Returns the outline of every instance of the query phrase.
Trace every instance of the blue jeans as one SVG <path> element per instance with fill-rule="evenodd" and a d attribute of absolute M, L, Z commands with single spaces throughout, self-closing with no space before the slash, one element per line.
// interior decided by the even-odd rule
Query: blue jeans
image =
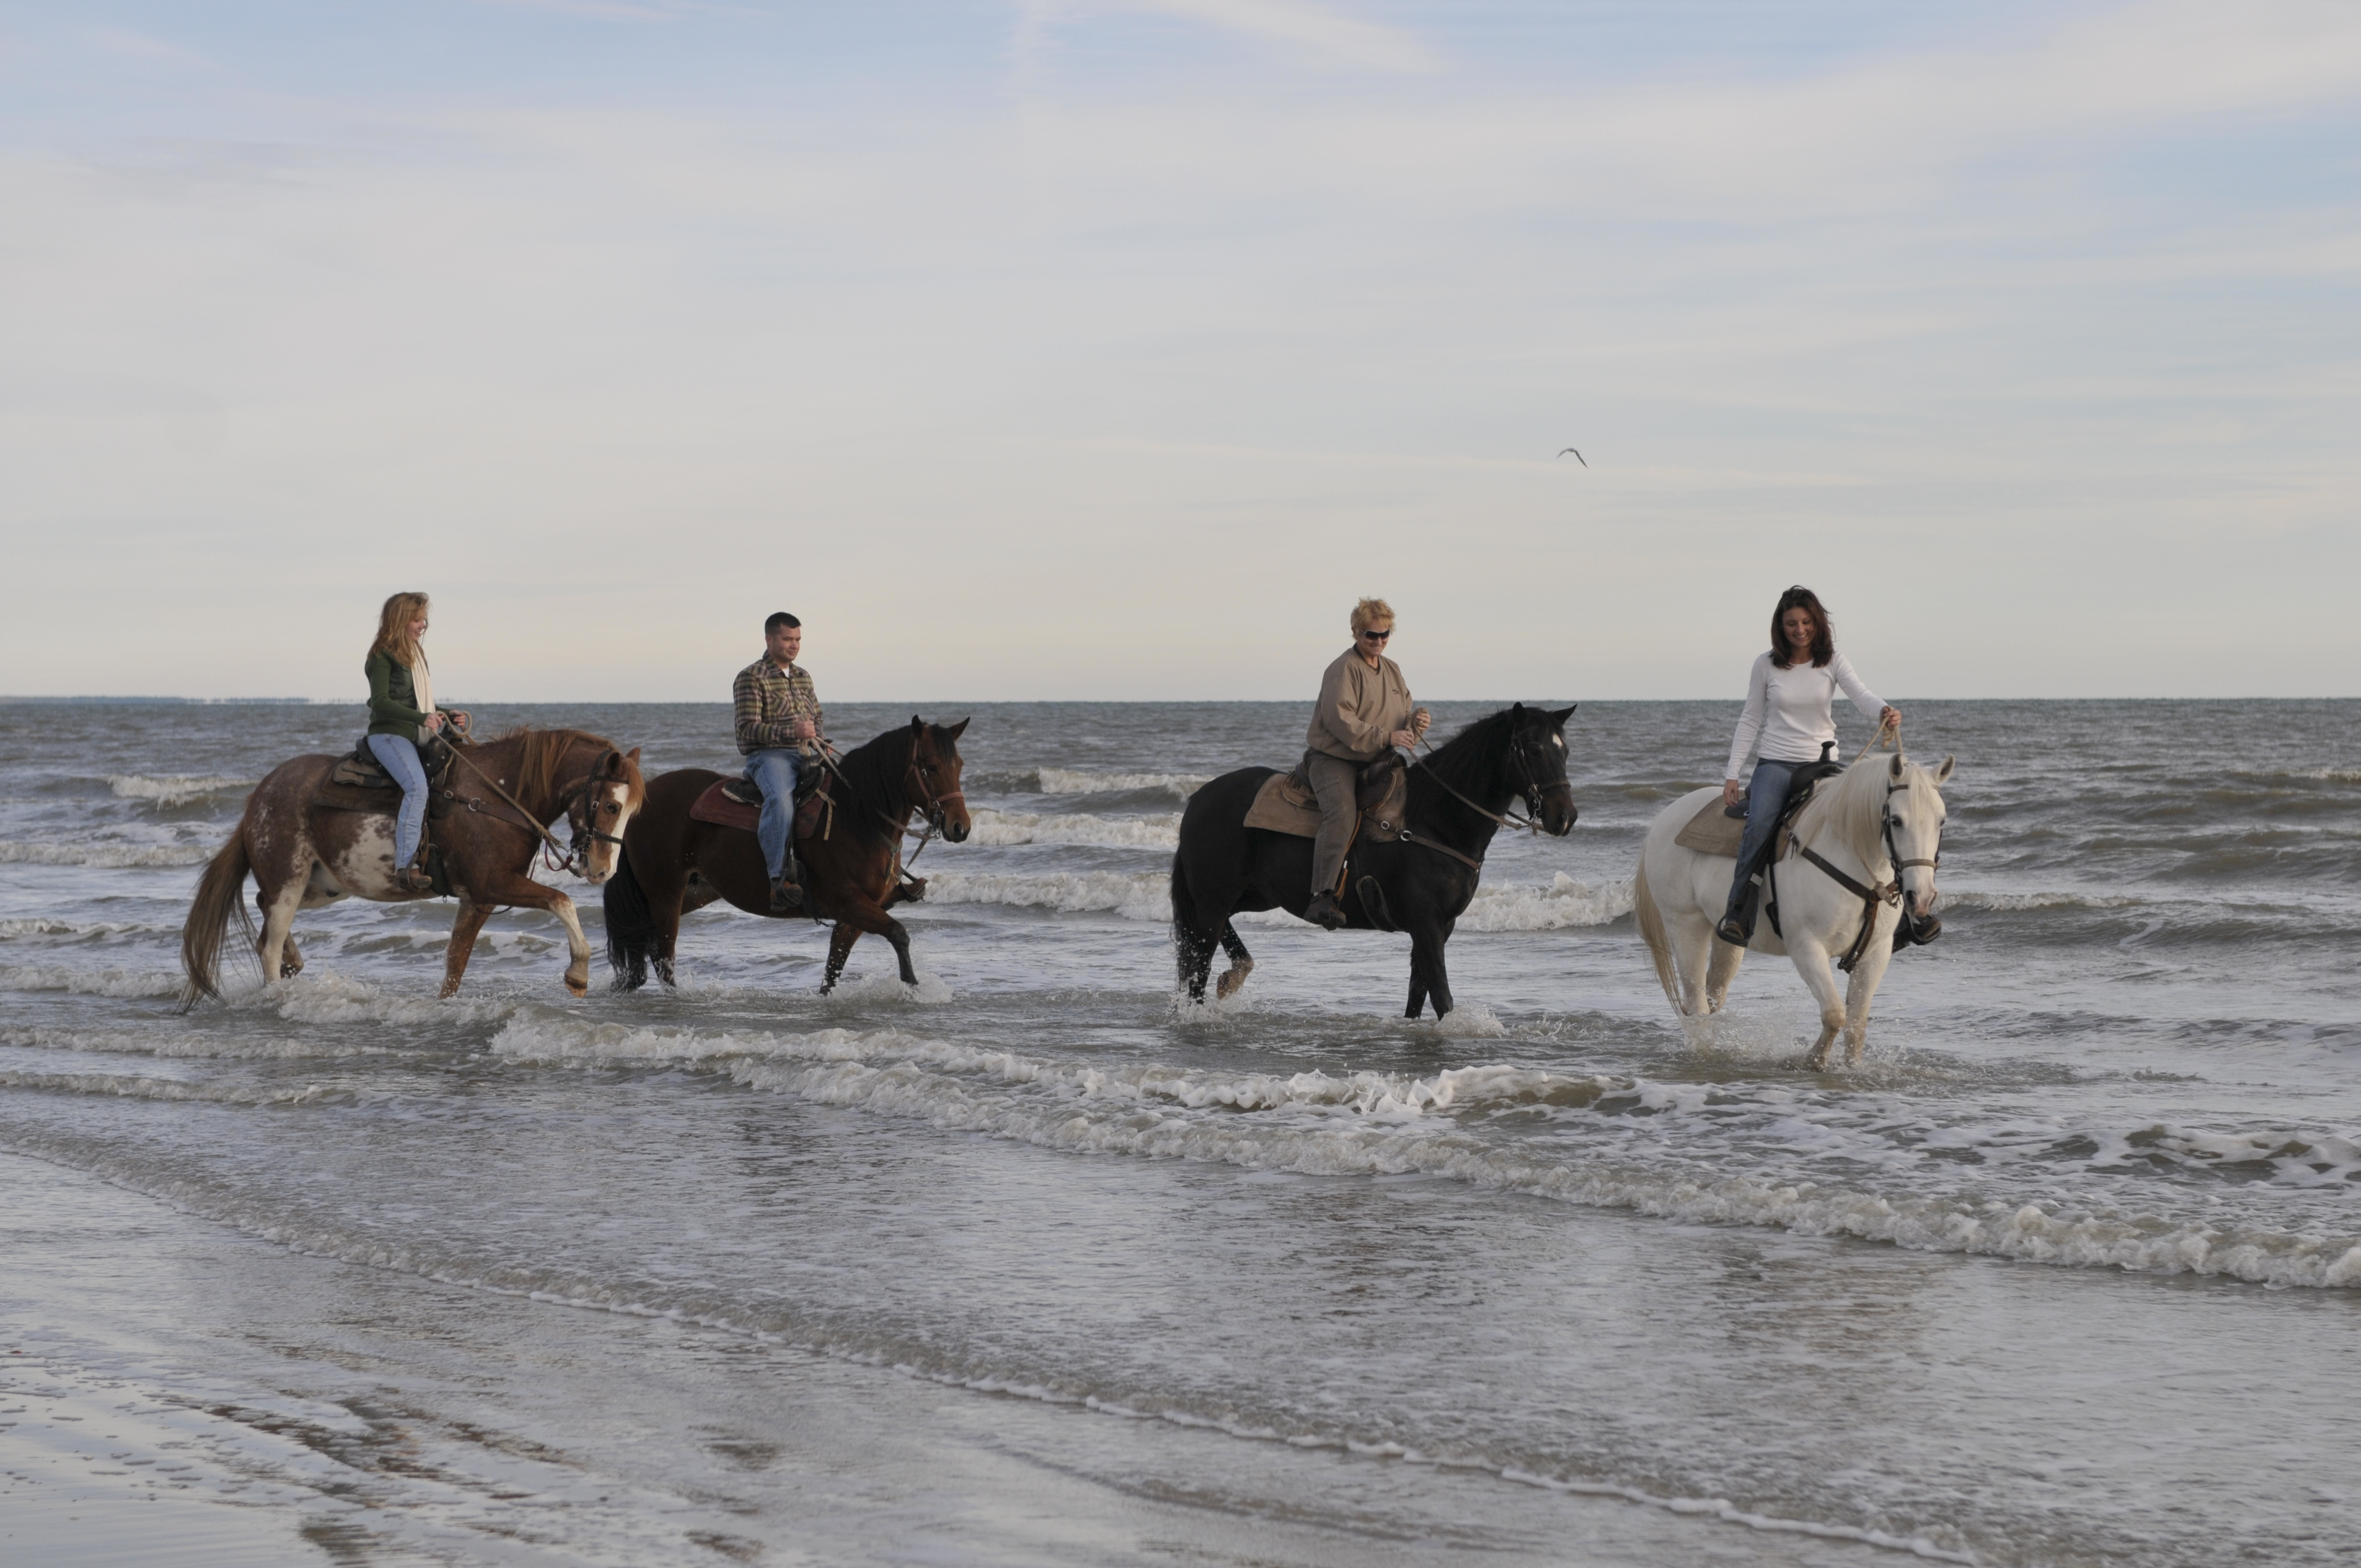
<path fill-rule="evenodd" d="M 1805 763 L 1761 758 L 1750 780 L 1747 791 L 1747 814 L 1726 915 L 1737 915 L 1742 905 L 1754 860 L 1768 842 L 1775 828 L 1793 774 Z"/>
<path fill-rule="evenodd" d="M 800 752 L 793 748 L 769 748 L 749 754 L 743 775 L 758 786 L 763 797 L 756 833 L 772 879 L 775 881 L 782 875 L 793 828 L 794 795 L 802 760 Z"/>
<path fill-rule="evenodd" d="M 397 818 L 395 856 L 397 870 L 410 866 L 420 844 L 428 800 L 429 784 L 414 742 L 408 738 L 392 734 L 374 734 L 368 737 L 368 747 L 386 770 L 402 788 L 403 797 Z"/>

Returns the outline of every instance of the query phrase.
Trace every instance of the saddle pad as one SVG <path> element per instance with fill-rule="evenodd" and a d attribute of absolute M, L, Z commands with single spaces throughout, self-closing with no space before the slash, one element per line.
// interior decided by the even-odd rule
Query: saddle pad
<path fill-rule="evenodd" d="M 1321 820 L 1316 797 L 1309 789 L 1296 785 L 1289 773 L 1276 773 L 1264 782 L 1246 813 L 1243 825 L 1295 836 L 1317 837 Z"/>
<path fill-rule="evenodd" d="M 396 780 L 373 760 L 366 761 L 357 752 L 338 758 L 330 774 L 330 782 L 339 786 L 377 790 L 396 790 L 400 787 Z"/>
<path fill-rule="evenodd" d="M 690 818 L 753 832 L 760 822 L 760 804 L 749 804 L 740 799 L 730 786 L 743 784 L 740 779 L 724 778 L 708 786 L 693 803 L 689 812 Z M 821 817 L 829 798 L 816 792 L 800 798 L 795 817 L 794 837 L 800 842 L 822 833 Z"/>
<path fill-rule="evenodd" d="M 757 828 L 760 817 L 760 807 L 742 803 L 728 793 L 724 786 L 730 781 L 718 780 L 698 795 L 690 807 L 689 816 L 693 819 L 752 832 Z"/>
<path fill-rule="evenodd" d="M 1316 795 L 1308 787 L 1299 784 L 1291 773 L 1276 773 L 1261 785 L 1244 819 L 1244 826 L 1304 837 L 1317 837 L 1321 819 Z M 1374 840 L 1390 842 L 1400 837 L 1407 797 L 1407 771 L 1395 769 L 1383 799 L 1361 813 L 1360 834 Z"/>
<path fill-rule="evenodd" d="M 1735 860 L 1739 854 L 1746 819 L 1726 817 L 1720 797 L 1717 795 L 1706 804 L 1675 839 L 1675 845 L 1701 852 Z M 1786 828 L 1780 828 L 1773 848 L 1773 859 L 1784 859 L 1791 837 Z"/>

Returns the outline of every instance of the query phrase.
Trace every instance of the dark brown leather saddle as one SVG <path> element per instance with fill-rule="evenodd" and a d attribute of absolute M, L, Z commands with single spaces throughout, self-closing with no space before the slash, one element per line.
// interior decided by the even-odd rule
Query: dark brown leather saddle
<path fill-rule="evenodd" d="M 364 734 L 350 751 L 336 759 L 326 783 L 349 789 L 400 791 L 400 784 L 379 762 Z M 431 789 L 439 791 L 444 785 L 453 762 L 453 747 L 439 734 L 431 734 L 417 748 Z M 390 804 L 384 809 L 395 809 Z"/>
<path fill-rule="evenodd" d="M 753 832 L 759 824 L 763 795 L 753 781 L 739 774 L 719 779 L 697 796 L 689 811 L 690 818 Z M 798 840 L 830 837 L 836 806 L 832 794 L 834 769 L 822 766 L 800 770 L 796 790 L 794 837 Z"/>

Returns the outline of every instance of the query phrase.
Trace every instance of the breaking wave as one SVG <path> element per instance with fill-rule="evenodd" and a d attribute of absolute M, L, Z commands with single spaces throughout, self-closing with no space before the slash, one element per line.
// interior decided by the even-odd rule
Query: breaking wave
<path fill-rule="evenodd" d="M 1002 1048 L 927 1039 L 896 1031 L 715 1034 L 580 1022 L 550 1012 L 512 1020 L 493 1041 L 494 1050 L 517 1060 L 554 1064 L 678 1063 L 720 1072 L 751 1089 L 1075 1152 L 1195 1159 L 1323 1176 L 1429 1175 L 1591 1207 L 1627 1210 L 1687 1223 L 1750 1225 L 2058 1265 L 2218 1276 L 2281 1286 L 2361 1287 L 2361 1237 L 2243 1225 L 2232 1215 L 2178 1221 L 2121 1206 L 1976 1196 L 1971 1191 L 1880 1191 L 1858 1183 L 1801 1179 L 1774 1171 L 1717 1171 L 1683 1159 L 1653 1160 L 1629 1146 L 1567 1148 L 1483 1138 L 1481 1123 L 1496 1111 L 1592 1113 L 1594 1122 L 1653 1123 L 1685 1113 L 1727 1115 L 1701 1086 L 1490 1064 L 1418 1076 L 1382 1072 L 1267 1074 L 1193 1071 L 1155 1064 L 1070 1066 Z M 2361 1148 L 2336 1138 L 2227 1138 L 2154 1127 L 2072 1157 L 2101 1167 L 2155 1157 L 2200 1164 L 2293 1162 L 2304 1182 L 2347 1181 L 2361 1166 Z M 1872 1132 L 1839 1124 L 1818 1129 L 1826 1140 L 1870 1139 Z M 1764 1104 L 1767 1128 L 1790 1136 L 1777 1103 Z M 1997 1130 L 1994 1149 L 2007 1148 L 2010 1129 Z"/>
<path fill-rule="evenodd" d="M 928 904 L 981 904 L 1066 912 L 1111 913 L 1126 919 L 1166 924 L 1171 919 L 1170 880 L 1168 872 L 1104 872 L 1029 874 L 946 872 L 930 878 Z M 1460 931 L 1492 932 L 1540 931 L 1605 925 L 1629 913 L 1632 907 L 1632 888 L 1629 878 L 1593 886 L 1560 872 L 1546 887 L 1514 883 L 1481 886 L 1457 926 Z M 1242 924 L 1297 924 L 1295 917 L 1280 910 L 1237 916 Z"/>
<path fill-rule="evenodd" d="M 194 866 L 203 864 L 213 857 L 214 850 L 197 844 L 137 845 L 111 842 L 82 843 L 42 841 L 0 840 L 0 862 L 116 869 Z"/>
<path fill-rule="evenodd" d="M 155 802 L 163 806 L 174 806 L 235 793 L 241 794 L 252 788 L 258 780 L 223 775 L 158 775 L 126 774 L 107 776 L 106 781 L 117 797 Z"/>
<path fill-rule="evenodd" d="M 979 808 L 972 813 L 973 832 L 970 842 L 985 847 L 1046 844 L 1128 848 L 1167 850 L 1176 849 L 1180 813 L 1138 817 L 1113 817 L 1084 814 L 1038 815 Z"/>
<path fill-rule="evenodd" d="M 0 966 L 0 992 L 52 992 L 126 998 L 149 998 L 176 995 L 181 987 L 181 979 L 177 973 L 107 969 L 93 970 L 49 965 Z"/>

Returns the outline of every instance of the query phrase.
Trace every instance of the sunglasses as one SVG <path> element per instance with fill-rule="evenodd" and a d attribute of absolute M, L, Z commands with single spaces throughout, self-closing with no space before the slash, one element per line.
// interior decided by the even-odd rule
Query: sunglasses
<path fill-rule="evenodd" d="M 1382 630 L 1366 630 L 1358 634 L 1363 638 L 1368 640 L 1383 641 L 1390 638 L 1392 634 L 1392 629 Z"/>

